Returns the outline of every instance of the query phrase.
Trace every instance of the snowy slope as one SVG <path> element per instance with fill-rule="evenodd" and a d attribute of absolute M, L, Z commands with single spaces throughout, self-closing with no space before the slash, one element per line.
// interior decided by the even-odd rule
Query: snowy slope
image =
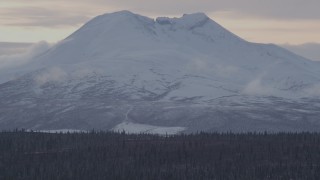
<path fill-rule="evenodd" d="M 272 44 L 258 44 L 248 42 L 231 33 L 202 13 L 188 14 L 178 18 L 170 18 L 162 17 L 153 19 L 135 14 L 128 11 L 122 11 L 99 16 L 90 21 L 77 31 L 34 60 L 21 70 L 28 73 L 20 78 L 0 85 L 1 110 L 0 122 L 3 128 L 24 127 L 31 129 L 111 129 L 130 119 L 130 122 L 152 127 L 186 127 L 187 131 L 209 130 L 233 130 L 237 131 L 264 130 L 276 131 L 283 130 L 317 130 L 318 124 L 317 118 L 319 105 L 317 100 L 320 94 L 320 64 L 306 59 Z M 12 114 L 18 107 L 19 113 Z"/>

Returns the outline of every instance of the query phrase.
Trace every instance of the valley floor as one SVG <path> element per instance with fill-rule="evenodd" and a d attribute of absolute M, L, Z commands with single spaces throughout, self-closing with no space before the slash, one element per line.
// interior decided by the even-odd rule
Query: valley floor
<path fill-rule="evenodd" d="M 223 134 L 217 133 L 201 133 L 190 135 L 182 135 L 166 136 L 135 134 L 130 135 L 122 133 L 102 132 L 49 133 L 14 131 L 16 132 L 0 132 L 0 179 L 13 180 L 49 180 L 88 179 L 92 180 L 113 179 L 128 179 L 132 180 L 157 179 L 173 180 L 184 179 L 236 180 L 271 179 L 302 179 L 315 180 L 320 179 L 320 133 L 281 133 L 275 134 L 257 133 L 237 134 L 227 133 Z"/>

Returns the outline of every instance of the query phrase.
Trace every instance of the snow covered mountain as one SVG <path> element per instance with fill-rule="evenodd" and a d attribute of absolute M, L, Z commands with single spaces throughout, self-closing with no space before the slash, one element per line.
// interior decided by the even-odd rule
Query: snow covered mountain
<path fill-rule="evenodd" d="M 90 21 L 77 31 L 34 60 L 32 64 L 19 69 L 24 75 L 0 85 L 0 129 L 22 128 L 40 130 L 69 129 L 86 130 L 95 129 L 136 131 L 131 129 L 144 129 L 138 132 L 163 132 L 229 131 L 320 131 L 320 63 L 311 61 L 272 44 L 264 44 L 250 43 L 231 33 L 202 13 L 184 15 L 180 18 L 172 18 L 160 17 L 155 20 L 126 11 L 101 15 Z"/>

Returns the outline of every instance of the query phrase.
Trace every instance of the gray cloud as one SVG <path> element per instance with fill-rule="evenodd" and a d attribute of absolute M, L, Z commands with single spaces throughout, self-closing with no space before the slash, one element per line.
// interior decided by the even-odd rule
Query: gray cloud
<path fill-rule="evenodd" d="M 316 43 L 305 43 L 307 44 L 297 45 L 292 45 L 288 44 L 282 45 L 281 46 L 295 53 L 305 57 L 312 60 L 316 61 L 320 61 L 320 44 Z"/>
<path fill-rule="evenodd" d="M 196 0 L 161 0 L 163 1 L 155 0 L 150 0 L 146 1 L 142 0 L 122 1 L 124 0 L 116 1 L 108 1 L 96 0 L 97 2 L 102 3 L 106 5 L 110 3 L 114 6 L 153 13 L 166 14 L 188 13 L 197 11 L 201 11 L 209 13 L 212 12 L 227 11 L 234 12 L 240 14 L 253 16 L 260 17 L 288 19 L 320 19 L 320 13 L 319 9 L 320 5 L 320 1 L 316 0 L 270 0 L 266 1 L 256 0 L 223 0 L 225 1 L 217 0 L 203 0 L 200 2 Z"/>
<path fill-rule="evenodd" d="M 4 42 L 0 42 L 0 57 L 6 55 L 20 54 L 26 52 L 28 48 L 30 48 L 31 45 L 32 47 L 32 43 L 14 43 Z"/>
<path fill-rule="evenodd" d="M 77 12 L 67 11 L 64 9 L 53 9 L 46 7 L 15 7 L 11 8 L 0 9 L 0 19 L 3 25 L 20 26 L 43 26 L 48 27 L 71 26 L 78 25 L 83 23 L 91 18 L 90 16 L 82 15 L 82 12 Z"/>
<path fill-rule="evenodd" d="M 220 12 L 230 12 L 231 15 L 269 18 L 274 19 L 310 19 L 308 20 L 320 19 L 320 13 L 319 9 L 320 5 L 320 0 L 270 0 L 266 1 L 256 0 L 203 0 L 200 2 L 197 0 L 132 0 L 129 1 L 125 0 L 77 0 L 77 3 L 63 0 L 50 1 L 48 0 L 28 0 L 27 4 L 25 0 L 12 0 L 11 2 L 26 3 L 26 6 L 13 7 L 0 9 L 0 19 L 7 21 L 1 24 L 35 26 L 60 26 L 80 24 L 83 23 L 93 16 L 106 12 L 121 10 L 125 9 L 150 16 L 169 15 L 180 15 L 184 13 L 201 12 L 211 13 Z"/>

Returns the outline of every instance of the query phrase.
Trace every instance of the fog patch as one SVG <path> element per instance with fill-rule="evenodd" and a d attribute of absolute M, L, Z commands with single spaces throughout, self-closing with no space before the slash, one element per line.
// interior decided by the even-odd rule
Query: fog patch
<path fill-rule="evenodd" d="M 226 65 L 222 63 L 212 63 L 217 61 L 212 60 L 207 59 L 209 58 L 195 58 L 191 60 L 191 62 L 187 65 L 187 69 L 197 73 L 204 73 L 212 75 L 216 75 L 222 77 L 231 77 L 235 75 L 235 74 L 239 72 L 239 68 L 234 66 L 228 65 Z"/>
<path fill-rule="evenodd" d="M 308 94 L 310 96 L 320 96 L 320 83 L 313 85 L 312 86 L 305 89 L 306 94 Z"/>
<path fill-rule="evenodd" d="M 0 70 L 3 69 L 13 68 L 21 66 L 31 62 L 39 55 L 42 54 L 48 50 L 52 45 L 46 42 L 46 41 L 42 41 L 32 45 L 23 52 L 21 52 L 21 51 L 15 54 L 8 54 L 0 55 Z"/>
<path fill-rule="evenodd" d="M 42 85 L 46 83 L 53 82 L 61 82 L 65 80 L 68 76 L 68 74 L 62 69 L 58 67 L 53 67 L 44 71 L 37 75 L 36 75 L 34 79 L 37 84 L 41 86 Z"/>
<path fill-rule="evenodd" d="M 266 86 L 262 83 L 261 78 L 257 78 L 250 82 L 246 85 L 243 91 L 244 94 L 251 95 L 262 95 L 262 96 L 266 95 L 270 95 L 274 94 L 275 89 Z"/>

